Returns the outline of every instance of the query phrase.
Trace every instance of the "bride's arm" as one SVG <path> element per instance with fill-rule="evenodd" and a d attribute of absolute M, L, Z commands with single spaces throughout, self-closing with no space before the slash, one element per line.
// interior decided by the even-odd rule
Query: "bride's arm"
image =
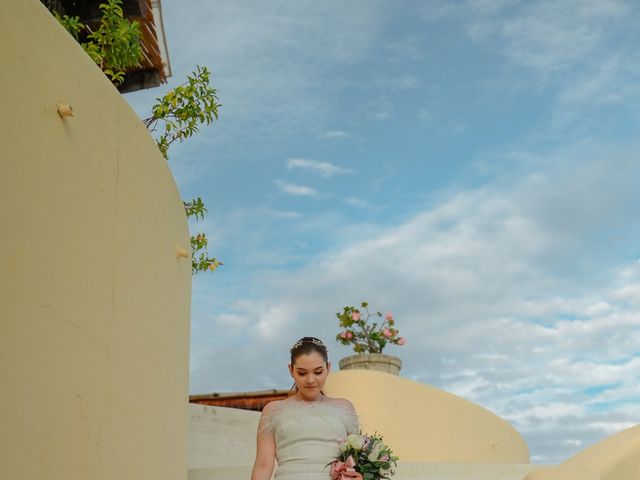
<path fill-rule="evenodd" d="M 271 429 L 265 429 L 265 420 L 267 416 L 271 414 L 272 407 L 268 403 L 263 410 L 258 426 L 257 433 L 257 441 L 256 456 L 251 476 L 251 480 L 270 480 L 273 472 L 275 461 L 275 443 L 274 434 Z"/>

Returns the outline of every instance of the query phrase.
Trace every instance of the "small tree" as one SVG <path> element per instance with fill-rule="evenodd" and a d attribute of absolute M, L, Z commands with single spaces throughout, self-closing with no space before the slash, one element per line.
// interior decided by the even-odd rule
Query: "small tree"
<path fill-rule="evenodd" d="M 181 142 L 198 132 L 201 124 L 209 125 L 214 119 L 218 120 L 218 112 L 219 104 L 216 90 L 210 86 L 210 73 L 206 67 L 197 66 L 196 71 L 187 77 L 187 81 L 171 90 L 162 97 L 158 98 L 152 108 L 152 115 L 142 121 L 150 132 L 156 135 L 156 142 L 163 156 L 168 160 L 168 148 L 176 141 Z M 191 236 L 192 258 L 192 273 L 196 273 L 209 270 L 213 271 L 223 263 L 207 254 L 208 239 L 204 233 L 199 233 Z M 187 217 L 193 217 L 197 219 L 203 219 L 207 210 L 201 198 L 197 198 L 187 202 L 183 202 Z"/>

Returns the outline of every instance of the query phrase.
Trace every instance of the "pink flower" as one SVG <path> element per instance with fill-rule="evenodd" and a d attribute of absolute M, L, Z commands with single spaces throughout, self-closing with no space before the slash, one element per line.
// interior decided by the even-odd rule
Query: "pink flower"
<path fill-rule="evenodd" d="M 340 335 L 340 337 L 344 339 L 348 338 L 347 335 L 348 332 L 342 332 Z"/>
<path fill-rule="evenodd" d="M 389 456 L 387 454 L 383 455 L 380 459 L 381 461 L 385 462 L 389 460 Z"/>
<path fill-rule="evenodd" d="M 348 331 L 346 333 L 346 338 L 348 339 L 352 338 L 353 335 L 352 332 Z"/>
<path fill-rule="evenodd" d="M 391 312 L 388 312 L 385 317 L 386 320 L 392 320 L 393 318 L 393 316 Z"/>
<path fill-rule="evenodd" d="M 403 338 L 401 336 L 398 340 L 398 344 L 400 345 L 404 345 L 406 342 L 407 341 Z"/>
<path fill-rule="evenodd" d="M 352 319 L 355 321 L 359 321 L 360 319 L 360 313 L 358 311 L 354 311 L 353 313 L 352 311 Z"/>
<path fill-rule="evenodd" d="M 392 335 L 391 331 L 387 328 L 384 328 L 383 331 L 383 335 L 388 338 L 392 336 Z"/>

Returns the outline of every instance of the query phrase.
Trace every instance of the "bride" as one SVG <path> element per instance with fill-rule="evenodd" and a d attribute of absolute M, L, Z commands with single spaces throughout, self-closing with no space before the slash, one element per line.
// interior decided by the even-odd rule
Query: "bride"
<path fill-rule="evenodd" d="M 256 457 L 250 480 L 270 480 L 276 459 L 278 464 L 275 476 L 275 480 L 328 480 L 330 476 L 330 467 L 326 466 L 338 456 L 338 441 L 345 438 L 349 433 L 358 433 L 358 419 L 353 405 L 346 399 L 327 397 L 322 390 L 332 365 L 328 361 L 327 349 L 322 341 L 314 337 L 304 337 L 295 343 L 290 350 L 291 356 L 290 373 L 295 382 L 293 388 L 294 394 L 284 400 L 270 402 L 264 408 L 258 425 Z M 354 475 L 356 479 L 362 479 L 359 473 Z"/>

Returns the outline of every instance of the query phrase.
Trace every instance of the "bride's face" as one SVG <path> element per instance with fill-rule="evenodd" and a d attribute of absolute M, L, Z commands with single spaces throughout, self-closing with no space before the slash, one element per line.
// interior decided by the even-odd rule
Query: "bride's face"
<path fill-rule="evenodd" d="M 317 352 L 310 352 L 312 353 L 300 355 L 295 359 L 294 363 L 289 365 L 290 374 L 294 380 L 298 390 L 298 394 L 305 399 L 314 400 L 318 398 L 325 383 L 330 369 L 330 363 L 325 363 L 324 358 Z"/>

